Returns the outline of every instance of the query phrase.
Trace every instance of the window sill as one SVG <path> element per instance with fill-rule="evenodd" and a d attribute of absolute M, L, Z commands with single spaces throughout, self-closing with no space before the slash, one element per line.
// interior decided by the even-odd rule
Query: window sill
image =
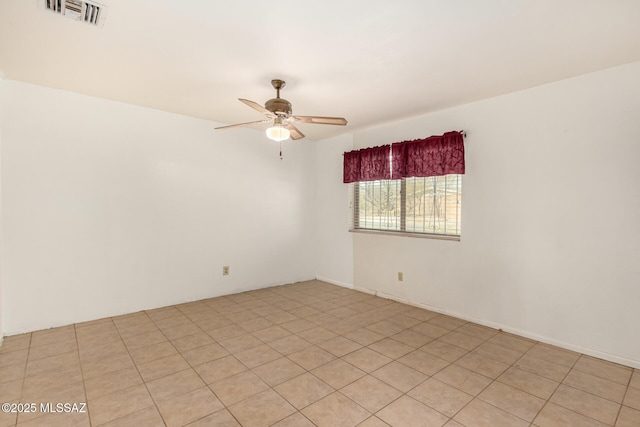
<path fill-rule="evenodd" d="M 355 229 L 350 229 L 349 232 L 356 233 L 384 235 L 407 237 L 420 238 L 441 240 L 456 241 L 460 241 L 460 236 L 449 235 L 435 234 L 421 233 L 409 232 L 386 230 L 382 230 L 364 229 L 359 228 Z"/>

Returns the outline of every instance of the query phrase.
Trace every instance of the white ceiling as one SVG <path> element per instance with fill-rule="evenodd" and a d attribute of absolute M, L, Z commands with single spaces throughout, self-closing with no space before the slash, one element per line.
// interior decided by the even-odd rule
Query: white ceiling
<path fill-rule="evenodd" d="M 640 0 L 331 0 L 225 1 L 199 0 L 98 0 L 109 8 L 102 28 L 65 19 L 39 6 L 43 0 L 0 0 L 0 70 L 8 78 L 226 123 L 260 120 L 260 114 L 236 100 L 240 97 L 262 103 L 275 95 L 269 81 L 276 77 L 288 81 L 282 95 L 293 103 L 294 114 L 347 117 L 348 127 L 299 124 L 300 130 L 313 140 L 474 101 L 621 64 L 640 60 Z"/>

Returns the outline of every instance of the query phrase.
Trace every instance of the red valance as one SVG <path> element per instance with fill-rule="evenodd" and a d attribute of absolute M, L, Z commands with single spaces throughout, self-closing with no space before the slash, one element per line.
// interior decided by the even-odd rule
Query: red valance
<path fill-rule="evenodd" d="M 440 176 L 450 174 L 464 174 L 465 170 L 463 134 L 457 131 L 452 131 L 440 136 L 432 136 L 428 138 L 395 143 L 378 147 L 362 149 L 344 153 L 344 161 L 343 182 L 345 183 L 386 179 L 400 179 L 410 177 L 421 177 Z"/>
<path fill-rule="evenodd" d="M 385 145 L 379 147 L 367 148 L 344 153 L 344 162 L 343 183 L 370 181 L 386 179 L 390 179 L 390 155 L 391 145 Z"/>
<path fill-rule="evenodd" d="M 441 136 L 432 136 L 428 138 L 401 142 L 392 144 L 392 161 L 393 166 L 392 175 L 393 179 L 397 179 L 409 177 L 423 177 L 440 176 L 450 174 L 465 174 L 463 135 L 459 131 L 448 132 Z"/>

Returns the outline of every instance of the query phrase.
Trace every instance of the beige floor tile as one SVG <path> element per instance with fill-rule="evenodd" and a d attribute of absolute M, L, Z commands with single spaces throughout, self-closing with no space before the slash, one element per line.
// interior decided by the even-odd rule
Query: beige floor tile
<path fill-rule="evenodd" d="M 545 400 L 539 398 L 527 393 L 499 382 L 494 382 L 485 389 L 478 397 L 480 399 L 510 413 L 530 422 L 532 421 L 545 404 Z"/>
<path fill-rule="evenodd" d="M 369 375 L 367 375 L 341 389 L 340 392 L 370 412 L 374 413 L 381 409 L 402 395 L 400 391 Z"/>
<path fill-rule="evenodd" d="M 440 340 L 436 340 L 431 342 L 420 348 L 420 350 L 450 362 L 454 362 L 459 359 L 463 356 L 468 353 L 468 351 L 459 347 L 445 342 Z"/>
<path fill-rule="evenodd" d="M 253 369 L 253 372 L 259 376 L 265 382 L 272 387 L 290 379 L 298 376 L 306 372 L 303 368 L 285 357 L 282 357 Z"/>
<path fill-rule="evenodd" d="M 547 344 L 541 343 L 536 343 L 526 354 L 561 365 L 571 367 L 575 364 L 580 356 L 581 354 L 571 351 Z"/>
<path fill-rule="evenodd" d="M 182 353 L 182 355 L 188 363 L 192 366 L 196 366 L 212 360 L 218 359 L 225 356 L 229 355 L 229 352 L 217 343 L 213 343 L 211 344 L 189 350 Z"/>
<path fill-rule="evenodd" d="M 24 334 L 4 337 L 2 345 L 0 347 L 0 355 L 6 353 L 14 352 L 16 351 L 28 349 L 30 345 L 31 339 L 31 333 L 27 334 Z"/>
<path fill-rule="evenodd" d="M 0 383 L 0 402 L 10 402 L 15 400 L 19 400 L 22 392 L 23 379 L 19 379 L 7 382 Z"/>
<path fill-rule="evenodd" d="M 526 355 L 521 358 L 512 365 L 518 368 L 558 382 L 562 381 L 571 368 L 531 356 Z"/>
<path fill-rule="evenodd" d="M 224 409 L 210 415 L 188 424 L 188 427 L 241 427 L 240 425 L 229 411 Z"/>
<path fill-rule="evenodd" d="M 383 336 L 384 337 L 388 337 L 397 334 L 407 328 L 405 328 L 399 325 L 388 320 L 382 320 L 375 323 L 366 327 L 366 328 Z"/>
<path fill-rule="evenodd" d="M 619 383 L 623 385 L 627 386 L 632 373 L 632 369 L 621 365 L 587 356 L 582 355 L 574 366 L 574 369 L 602 378 Z"/>
<path fill-rule="evenodd" d="M 320 343 L 317 345 L 322 348 L 337 357 L 342 357 L 363 347 L 361 345 L 349 339 L 344 337 L 339 336 Z"/>
<path fill-rule="evenodd" d="M 335 390 L 330 386 L 313 375 L 306 373 L 283 383 L 273 388 L 297 409 L 301 409 L 332 393 Z"/>
<path fill-rule="evenodd" d="M 391 336 L 390 338 L 394 340 L 402 343 L 416 349 L 425 345 L 434 340 L 434 338 L 415 332 L 411 330 L 405 330 L 397 334 Z"/>
<path fill-rule="evenodd" d="M 290 335 L 292 333 L 277 325 L 272 326 L 258 331 L 253 332 L 252 335 L 266 343 L 274 341 L 285 337 Z"/>
<path fill-rule="evenodd" d="M 298 317 L 291 314 L 285 311 L 281 311 L 270 315 L 267 315 L 266 318 L 267 319 L 273 323 L 279 325 L 288 322 L 293 321 L 298 319 Z"/>
<path fill-rule="evenodd" d="M 493 344 L 522 353 L 526 352 L 535 345 L 535 341 L 530 340 L 525 338 L 514 335 L 508 333 L 502 332 L 490 338 L 487 342 Z"/>
<path fill-rule="evenodd" d="M 629 387 L 626 393 L 624 400 L 624 405 L 635 409 L 640 411 L 640 389 Z"/>
<path fill-rule="evenodd" d="M 311 329 L 318 326 L 316 324 L 310 321 L 305 319 L 301 319 L 296 317 L 295 319 L 280 324 L 280 326 L 293 333 L 300 333 L 307 330 Z"/>
<path fill-rule="evenodd" d="M 427 376 L 399 362 L 392 362 L 373 372 L 372 375 L 395 388 L 405 393 L 425 380 Z"/>
<path fill-rule="evenodd" d="M 466 427 L 461 424 L 453 420 L 451 420 L 446 423 L 443 427 Z"/>
<path fill-rule="evenodd" d="M 143 383 L 142 379 L 138 372 L 137 368 L 133 367 L 129 367 L 100 376 L 86 379 L 84 381 L 86 394 L 88 399 L 92 399 L 113 393 L 120 390 L 132 387 Z"/>
<path fill-rule="evenodd" d="M 117 340 L 113 340 L 96 342 L 92 342 L 85 345 L 83 342 L 79 342 L 79 346 L 78 350 L 81 362 L 87 362 L 95 359 L 99 359 L 114 356 L 112 357 L 127 355 L 129 351 L 122 340 L 118 338 Z"/>
<path fill-rule="evenodd" d="M 464 356 L 454 363 L 457 365 L 473 371 L 490 378 L 494 379 L 501 375 L 505 371 L 509 368 L 509 365 L 502 363 L 473 352 Z"/>
<path fill-rule="evenodd" d="M 219 342 L 226 350 L 233 354 L 238 353 L 245 350 L 259 346 L 264 345 L 264 343 L 252 335 L 246 333 L 241 335 L 225 340 Z"/>
<path fill-rule="evenodd" d="M 246 334 L 245 330 L 234 324 L 230 325 L 216 328 L 210 330 L 206 330 L 207 334 L 217 341 L 220 342 L 234 338 Z"/>
<path fill-rule="evenodd" d="M 261 344 L 261 345 L 236 353 L 235 352 L 235 357 L 239 360 L 246 366 L 249 368 L 254 368 L 282 357 L 282 355 L 266 344 Z"/>
<path fill-rule="evenodd" d="M 494 406 L 477 399 L 474 399 L 455 416 L 454 420 L 462 424 L 466 427 L 525 427 L 529 426 L 529 422 L 523 420 L 513 415 Z"/>
<path fill-rule="evenodd" d="M 456 329 L 457 332 L 461 332 L 485 341 L 498 334 L 499 330 L 468 322 L 464 325 Z"/>
<path fill-rule="evenodd" d="M 455 365 L 451 365 L 434 375 L 435 378 L 468 394 L 475 396 L 477 395 L 489 385 L 492 381 L 488 378 L 462 367 Z"/>
<path fill-rule="evenodd" d="M 190 368 L 190 366 L 180 354 L 169 356 L 145 363 L 137 365 L 139 372 L 145 381 L 149 381 L 169 375 Z"/>
<path fill-rule="evenodd" d="M 238 325 L 246 331 L 250 333 L 262 330 L 274 325 L 272 322 L 263 317 L 258 317 L 256 318 L 238 323 Z"/>
<path fill-rule="evenodd" d="M 176 339 L 171 341 L 177 350 L 184 353 L 186 351 L 204 346 L 211 344 L 215 342 L 209 335 L 204 332 L 200 332 L 196 334 Z"/>
<path fill-rule="evenodd" d="M 459 319 L 446 315 L 438 315 L 428 320 L 430 324 L 432 324 L 449 330 L 453 330 L 458 328 L 462 326 L 467 323 L 466 321 Z"/>
<path fill-rule="evenodd" d="M 296 412 L 296 409 L 274 391 L 270 389 L 254 395 L 227 408 L 232 413 L 242 426 L 251 427 L 267 427 L 272 425 L 277 422 L 282 420 Z"/>
<path fill-rule="evenodd" d="M 47 372 L 36 376 L 25 378 L 21 388 L 22 397 L 27 398 L 43 397 L 48 395 L 65 386 L 77 383 L 82 382 L 83 378 L 80 368 L 76 366 L 51 372 Z M 5 384 L 3 384 L 0 389 L 4 388 Z"/>
<path fill-rule="evenodd" d="M 453 417 L 457 412 L 473 399 L 474 397 L 455 388 L 441 382 L 431 377 L 410 391 L 408 395 L 434 409 L 444 414 L 449 417 Z"/>
<path fill-rule="evenodd" d="M 219 328 L 226 326 L 232 325 L 234 323 L 220 315 L 213 315 L 205 319 L 194 321 L 195 324 L 203 330 L 206 331 Z"/>
<path fill-rule="evenodd" d="M 415 350 L 410 346 L 390 338 L 387 338 L 372 344 L 368 347 L 392 359 L 396 359 L 403 356 L 408 353 Z"/>
<path fill-rule="evenodd" d="M 594 419 L 606 424 L 613 425 L 620 408 L 619 404 L 610 401 L 568 386 L 560 385 L 550 400 L 552 402 L 578 413 Z"/>
<path fill-rule="evenodd" d="M 312 346 L 301 351 L 288 355 L 288 358 L 308 370 L 316 368 L 336 359 L 332 354 L 316 346 Z"/>
<path fill-rule="evenodd" d="M 322 327 L 318 326 L 318 327 L 314 328 L 298 333 L 298 337 L 299 336 L 310 343 L 315 344 L 328 340 L 337 336 L 334 332 L 328 330 Z"/>
<path fill-rule="evenodd" d="M 505 348 L 489 342 L 485 342 L 476 348 L 473 352 L 496 361 L 509 365 L 511 365 L 521 357 L 522 357 L 524 353 L 517 351 Z"/>
<path fill-rule="evenodd" d="M 375 416 L 371 416 L 361 423 L 357 425 L 359 426 L 357 427 L 389 427 L 389 425 L 381 420 L 377 417 Z"/>
<path fill-rule="evenodd" d="M 618 403 L 622 403 L 626 391 L 626 387 L 618 383 L 601 378 L 575 370 L 571 370 L 562 383 L 581 390 Z"/>
<path fill-rule="evenodd" d="M 338 359 L 310 371 L 323 381 L 336 389 L 339 389 L 347 385 L 365 375 L 365 372 L 342 360 Z"/>
<path fill-rule="evenodd" d="M 0 368 L 0 384 L 2 384 L 19 379 L 23 379 L 25 377 L 26 367 L 26 362 L 18 364 L 12 365 Z"/>
<path fill-rule="evenodd" d="M 268 342 L 268 345 L 283 355 L 287 355 L 296 352 L 300 351 L 313 345 L 312 344 L 296 335 L 291 335 L 278 339 L 274 341 Z"/>
<path fill-rule="evenodd" d="M 605 427 L 606 425 L 595 420 L 562 407 L 553 403 L 548 402 L 535 419 L 533 425 L 541 427 L 556 427 L 560 426 L 565 427 Z"/>
<path fill-rule="evenodd" d="M 432 338 L 437 339 L 449 333 L 450 330 L 433 324 L 428 322 L 423 322 L 411 328 L 411 330 L 425 335 Z"/>
<path fill-rule="evenodd" d="M 151 406 L 141 410 L 130 414 L 102 425 L 101 427 L 129 427 L 133 426 L 138 427 L 157 427 L 166 426 L 160 414 L 155 406 Z"/>
<path fill-rule="evenodd" d="M 228 407 L 253 395 L 268 389 L 270 387 L 251 371 L 246 371 L 224 379 L 211 384 L 210 387 L 219 399 Z"/>
<path fill-rule="evenodd" d="M 202 387 L 176 397 L 158 404 L 158 408 L 167 426 L 168 427 L 179 427 L 200 419 L 224 408 L 223 404 L 216 397 L 208 387 Z"/>
<path fill-rule="evenodd" d="M 273 427 L 314 427 L 314 424 L 310 421 L 303 415 L 299 412 L 296 412 L 288 417 L 274 424 L 273 423 Z"/>
<path fill-rule="evenodd" d="M 462 348 L 466 350 L 470 351 L 474 349 L 484 342 L 485 340 L 455 330 L 446 334 L 438 339 L 442 341 Z"/>
<path fill-rule="evenodd" d="M 384 335 L 378 333 L 365 328 L 361 328 L 349 332 L 345 334 L 345 337 L 363 346 L 367 346 L 373 343 L 381 340 L 385 338 Z"/>
<path fill-rule="evenodd" d="M 77 350 L 71 352 L 36 360 L 28 361 L 26 369 L 26 377 L 34 376 L 50 372 L 57 372 L 72 367 L 79 366 L 79 358 Z M 15 353 L 20 353 L 23 351 L 18 351 L 20 352 L 8 353 L 0 356 L 9 356 Z M 26 350 L 23 359 L 15 363 L 24 362 L 26 359 Z"/>
<path fill-rule="evenodd" d="M 111 394 L 94 399 L 88 402 L 88 407 L 92 425 L 99 425 L 122 417 L 141 410 L 153 405 L 153 401 L 144 385 L 138 385 Z"/>
<path fill-rule="evenodd" d="M 640 370 L 636 369 L 634 369 L 634 371 L 632 375 L 632 377 L 629 384 L 630 387 L 639 388 L 640 388 Z"/>
<path fill-rule="evenodd" d="M 51 345 L 62 341 L 71 340 L 75 340 L 76 338 L 74 325 L 67 325 L 69 326 L 60 327 L 39 331 L 33 332 L 31 338 L 31 348 L 46 345 Z"/>
<path fill-rule="evenodd" d="M 59 341 L 53 342 L 49 344 L 38 346 L 33 346 L 30 348 L 28 360 L 35 360 L 70 352 L 77 351 L 78 347 L 77 342 L 74 335 L 72 338 Z"/>
<path fill-rule="evenodd" d="M 247 368 L 234 357 L 230 355 L 199 365 L 194 368 L 203 380 L 208 384 L 216 382 L 232 376 L 247 370 Z"/>
<path fill-rule="evenodd" d="M 341 359 L 366 372 L 371 372 L 391 362 L 392 359 L 375 351 L 365 347 L 347 355 Z"/>
<path fill-rule="evenodd" d="M 177 354 L 177 350 L 175 348 L 170 342 L 166 341 L 161 343 L 149 346 L 150 347 L 139 348 L 129 352 L 135 364 L 140 364 L 149 362 L 165 357 Z"/>
<path fill-rule="evenodd" d="M 448 419 L 446 416 L 406 395 L 391 403 L 375 415 L 385 422 L 392 426 L 414 427 L 435 426 L 442 426 Z"/>
<path fill-rule="evenodd" d="M 144 347 L 147 347 L 151 345 L 161 343 L 167 341 L 167 339 L 163 333 L 158 330 L 144 334 L 127 337 L 123 337 L 123 340 L 129 351 Z"/>
<path fill-rule="evenodd" d="M 513 367 L 511 367 L 497 379 L 498 381 L 538 397 L 544 400 L 548 400 L 555 391 L 559 385 L 559 383 L 529 372 Z"/>
<path fill-rule="evenodd" d="M 90 427 L 90 422 L 88 412 L 82 413 L 50 413 L 42 414 L 38 417 L 25 422 L 21 422 L 18 426 L 23 427 L 57 427 L 61 426 L 70 427 Z"/>
<path fill-rule="evenodd" d="M 616 422 L 615 427 L 635 427 L 640 426 L 640 410 L 636 410 L 625 406 L 623 406 L 619 414 Z"/>
<path fill-rule="evenodd" d="M 205 386 L 205 384 L 193 369 L 187 369 L 146 383 L 147 388 L 156 404 L 161 403 Z"/>
<path fill-rule="evenodd" d="M 429 376 L 433 375 L 450 364 L 449 362 L 419 350 L 416 350 L 398 359 L 398 361 L 424 374 Z"/>
<path fill-rule="evenodd" d="M 303 409 L 302 413 L 316 425 L 320 427 L 349 427 L 356 426 L 371 415 L 369 412 L 346 397 L 338 392 L 331 394 Z"/>
<path fill-rule="evenodd" d="M 32 395 L 27 395 L 23 392 L 21 399 L 22 402 L 44 403 L 49 402 L 62 403 L 66 402 L 73 403 L 86 403 L 87 401 L 82 381 L 81 382 L 56 387 L 46 391 L 38 390 Z M 22 413 L 18 414 L 18 424 L 37 417 L 42 416 L 41 412 L 34 413 Z"/>
<path fill-rule="evenodd" d="M 163 334 L 170 340 L 173 340 L 202 332 L 202 331 L 198 326 L 191 322 L 186 324 L 169 328 L 167 329 L 162 329 Z"/>

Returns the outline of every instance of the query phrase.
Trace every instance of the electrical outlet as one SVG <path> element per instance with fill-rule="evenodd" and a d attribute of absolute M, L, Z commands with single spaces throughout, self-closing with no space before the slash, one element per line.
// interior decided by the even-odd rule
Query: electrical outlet
<path fill-rule="evenodd" d="M 223 269 L 222 274 L 225 275 L 229 275 L 229 266 L 223 266 Z"/>
<path fill-rule="evenodd" d="M 398 272 L 398 281 L 403 281 L 403 272 Z"/>

